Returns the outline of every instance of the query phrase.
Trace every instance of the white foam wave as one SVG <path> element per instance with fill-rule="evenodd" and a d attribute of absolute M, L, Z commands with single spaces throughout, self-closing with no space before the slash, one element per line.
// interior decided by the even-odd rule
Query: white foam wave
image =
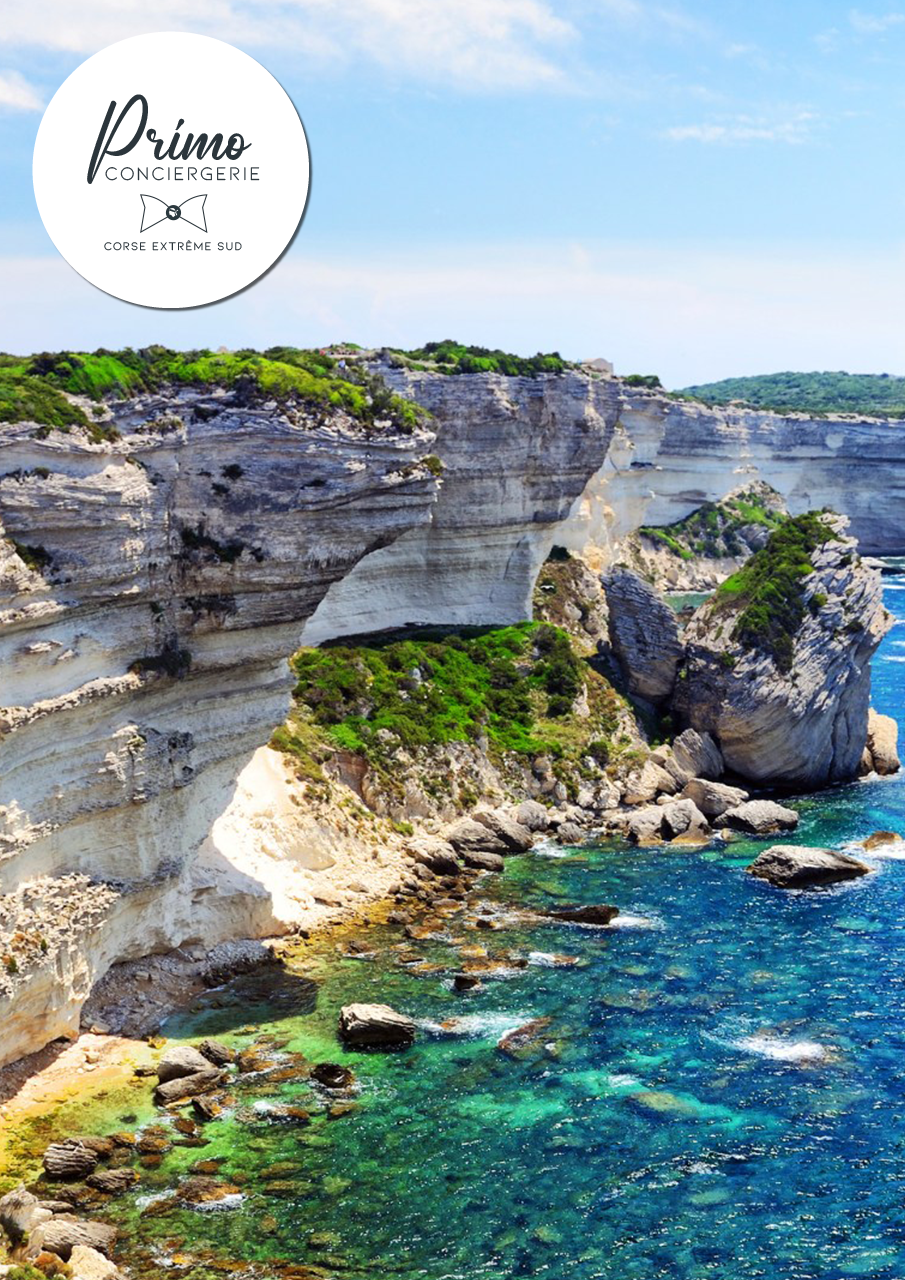
<path fill-rule="evenodd" d="M 663 922 L 656 918 L 621 912 L 605 927 L 616 929 L 663 929 Z"/>
<path fill-rule="evenodd" d="M 244 1193 L 235 1193 L 224 1196 L 221 1200 L 199 1203 L 194 1203 L 189 1206 L 192 1210 L 201 1213 L 214 1213 L 230 1211 L 235 1209 L 245 1201 L 246 1197 Z"/>
<path fill-rule="evenodd" d="M 539 967 L 554 968 L 574 967 L 577 962 L 577 957 L 565 956 L 554 953 L 549 953 L 538 951 L 531 951 L 528 956 L 529 964 Z"/>
<path fill-rule="evenodd" d="M 498 1012 L 492 1013 L 464 1015 L 439 1023 L 428 1019 L 418 1020 L 418 1025 L 429 1034 L 445 1037 L 454 1036 L 498 1039 L 524 1025 L 529 1019 L 529 1015 Z"/>
<path fill-rule="evenodd" d="M 744 1052 L 782 1062 L 796 1062 L 817 1061 L 825 1058 L 828 1052 L 825 1046 L 815 1041 L 802 1040 L 792 1041 L 769 1035 L 750 1035 L 729 1041 L 730 1046 Z"/>

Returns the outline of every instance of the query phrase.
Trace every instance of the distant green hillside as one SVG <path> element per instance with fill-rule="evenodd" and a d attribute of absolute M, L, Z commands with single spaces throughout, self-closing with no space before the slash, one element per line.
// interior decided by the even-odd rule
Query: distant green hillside
<path fill-rule="evenodd" d="M 815 413 L 846 413 L 905 418 L 905 378 L 886 374 L 852 374 L 841 372 L 785 372 L 767 375 L 735 378 L 686 388 L 678 394 L 688 395 L 712 404 L 725 404 L 733 400 L 740 400 L 755 407 L 780 411 L 799 411 Z"/>

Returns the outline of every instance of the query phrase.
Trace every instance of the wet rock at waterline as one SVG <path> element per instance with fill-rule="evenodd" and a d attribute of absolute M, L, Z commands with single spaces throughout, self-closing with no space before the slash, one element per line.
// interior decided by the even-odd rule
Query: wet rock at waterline
<path fill-rule="evenodd" d="M 84 1177 L 95 1169 L 99 1158 L 98 1153 L 90 1147 L 75 1138 L 51 1144 L 46 1150 L 43 1157 L 43 1165 L 47 1177 L 53 1180 L 66 1181 Z"/>
<path fill-rule="evenodd" d="M 226 1077 L 224 1072 L 206 1064 L 206 1069 L 159 1084 L 155 1090 L 155 1101 L 163 1105 L 169 1105 L 183 1098 L 190 1099 L 203 1094 L 213 1092 L 225 1082 Z"/>
<path fill-rule="evenodd" d="M 865 750 L 869 758 L 869 767 L 867 771 L 873 771 L 882 776 L 892 775 L 898 772 L 901 766 L 897 748 L 898 736 L 898 724 L 892 717 L 879 714 L 871 707 L 868 714 L 867 742 Z"/>
<path fill-rule="evenodd" d="M 764 880 L 777 887 L 789 889 L 815 888 L 857 878 L 870 873 L 871 867 L 848 855 L 830 849 L 783 845 L 777 845 L 765 850 L 747 867 L 748 874 Z"/>
<path fill-rule="evenodd" d="M 178 1045 L 168 1048 L 158 1063 L 157 1072 L 158 1079 L 161 1084 L 211 1069 L 211 1061 L 197 1049 L 186 1045 Z"/>
<path fill-rule="evenodd" d="M 501 872 L 504 868 L 504 860 L 501 855 L 487 851 L 479 850 L 464 850 L 462 856 L 462 860 L 465 866 L 475 870 L 493 872 Z"/>
<path fill-rule="evenodd" d="M 414 1042 L 416 1027 L 412 1019 L 383 1004 L 362 1004 L 345 1005 L 340 1012 L 338 1033 L 341 1040 L 349 1047 L 376 1048 L 392 1048 L 407 1047 Z"/>
<path fill-rule="evenodd" d="M 568 906 L 560 908 L 552 908 L 541 914 L 547 918 L 567 923 L 597 926 L 608 926 L 614 918 L 619 915 L 619 907 L 607 904 L 589 904 L 582 906 Z"/>
<path fill-rule="evenodd" d="M 799 817 L 796 811 L 772 801 L 764 800 L 751 800 L 725 811 L 720 817 L 723 825 L 732 829 L 755 835 L 764 835 L 784 831 L 793 831 L 798 825 Z"/>

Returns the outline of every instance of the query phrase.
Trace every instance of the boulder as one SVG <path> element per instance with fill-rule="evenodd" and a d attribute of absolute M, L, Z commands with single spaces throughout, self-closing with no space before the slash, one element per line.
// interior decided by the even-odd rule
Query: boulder
<path fill-rule="evenodd" d="M 626 788 L 623 798 L 625 803 L 630 805 L 648 804 L 660 794 L 674 795 L 679 789 L 677 781 L 663 766 L 650 758 L 645 763 L 639 773 L 631 773 L 626 782 Z"/>
<path fill-rule="evenodd" d="M 556 834 L 556 841 L 562 845 L 578 845 L 584 840 L 586 834 L 582 827 L 572 821 L 568 821 L 559 825 Z"/>
<path fill-rule="evenodd" d="M 683 787 L 694 778 L 718 779 L 724 771 L 723 759 L 719 748 L 710 734 L 689 728 L 676 737 L 672 745 L 672 750 L 665 763 L 665 768 L 675 780 L 679 787 Z"/>
<path fill-rule="evenodd" d="M 675 683 L 677 669 L 683 654 L 683 647 L 676 613 L 640 575 L 626 566 L 615 566 L 602 578 L 609 614 L 609 634 L 610 644 L 632 694 L 654 704 L 661 703 L 668 699 Z"/>
<path fill-rule="evenodd" d="M 99 1251 L 86 1245 L 78 1244 L 72 1248 L 69 1260 L 72 1280 L 116 1280 L 121 1274 L 114 1264 Z"/>
<path fill-rule="evenodd" d="M 721 816 L 721 821 L 725 826 L 754 835 L 763 835 L 783 831 L 791 831 L 797 827 L 799 819 L 797 812 L 772 801 L 764 800 L 751 800 L 725 811 Z"/>
<path fill-rule="evenodd" d="M 82 1178 L 93 1172 L 97 1164 L 99 1157 L 97 1152 L 76 1139 L 69 1139 L 60 1142 L 52 1143 L 46 1150 L 43 1157 L 43 1167 L 49 1179 L 61 1181 Z"/>
<path fill-rule="evenodd" d="M 226 1076 L 224 1072 L 213 1067 L 205 1061 L 205 1069 L 158 1084 L 155 1093 L 155 1100 L 158 1104 L 166 1106 L 183 1098 L 190 1099 L 215 1090 L 225 1083 Z"/>
<path fill-rule="evenodd" d="M 888 831 L 878 831 L 873 833 L 862 842 L 863 846 L 866 851 L 870 851 L 874 849 L 901 843 L 903 839 L 901 835 Z"/>
<path fill-rule="evenodd" d="M 210 1069 L 211 1063 L 199 1050 L 187 1045 L 177 1045 L 169 1048 L 160 1059 L 157 1068 L 158 1082 L 163 1083 Z"/>
<path fill-rule="evenodd" d="M 502 855 L 512 852 L 508 842 L 491 831 L 485 824 L 468 817 L 462 817 L 446 829 L 445 838 L 456 851 L 463 855 L 468 851 L 490 852 Z"/>
<path fill-rule="evenodd" d="M 354 1074 L 350 1069 L 340 1064 L 326 1062 L 317 1064 L 311 1068 L 310 1078 L 330 1090 L 346 1090 L 354 1084 Z"/>
<path fill-rule="evenodd" d="M 414 1043 L 416 1026 L 412 1019 L 383 1004 L 362 1004 L 345 1005 L 340 1011 L 339 1024 L 339 1036 L 349 1047 L 378 1048 L 406 1047 Z"/>
<path fill-rule="evenodd" d="M 599 927 L 609 925 L 614 918 L 619 915 L 619 909 L 613 905 L 605 904 L 589 904 L 578 906 L 569 906 L 561 908 L 552 908 L 542 913 L 548 918 L 566 923 L 590 925 Z"/>
<path fill-rule="evenodd" d="M 123 1194 L 133 1186 L 138 1179 L 138 1175 L 133 1169 L 126 1167 L 111 1169 L 97 1170 L 86 1179 L 87 1185 L 95 1189 L 110 1195 L 116 1195 Z"/>
<path fill-rule="evenodd" d="M 205 1039 L 198 1046 L 198 1050 L 207 1063 L 219 1067 L 223 1067 L 233 1062 L 235 1058 L 234 1052 L 220 1042 L 212 1039 Z"/>
<path fill-rule="evenodd" d="M 455 850 L 447 841 L 435 837 L 425 836 L 409 845 L 409 853 L 416 862 L 427 867 L 437 875 L 458 875 L 461 869 Z"/>
<path fill-rule="evenodd" d="M 692 778 L 685 786 L 682 792 L 682 797 L 692 800 L 703 815 L 709 819 L 718 818 L 728 810 L 745 803 L 749 798 L 748 793 L 741 789 L 703 778 Z"/>
<path fill-rule="evenodd" d="M 545 806 L 534 800 L 526 800 L 519 805 L 515 812 L 515 818 L 518 823 L 532 832 L 542 832 L 546 830 L 549 824 L 549 813 Z"/>
<path fill-rule="evenodd" d="M 674 800 L 662 807 L 661 831 L 668 839 L 688 835 L 702 836 L 709 832 L 707 821 L 692 799 Z"/>
<path fill-rule="evenodd" d="M 52 1211 L 42 1207 L 37 1198 L 21 1185 L 0 1197 L 0 1226 L 15 1246 L 52 1217 Z"/>
<path fill-rule="evenodd" d="M 547 1038 L 547 1033 L 553 1020 L 549 1017 L 539 1017 L 528 1022 L 502 1036 L 496 1046 L 505 1056 L 517 1058 L 530 1051 L 539 1047 Z"/>
<path fill-rule="evenodd" d="M 629 839 L 638 845 L 650 845 L 662 842 L 663 806 L 651 805 L 632 813 L 626 824 L 626 831 Z"/>
<path fill-rule="evenodd" d="M 75 1247 L 86 1246 L 104 1255 L 109 1255 L 117 1236 L 116 1228 L 104 1223 L 77 1218 L 73 1215 L 55 1215 L 52 1219 L 36 1229 L 29 1237 L 28 1256 L 33 1258 L 43 1251 L 58 1255 L 64 1261 L 68 1261 Z"/>
<path fill-rule="evenodd" d="M 874 771 L 883 776 L 897 773 L 901 767 L 897 751 L 898 726 L 896 721 L 891 717 L 879 714 L 871 707 L 868 713 L 867 740 L 867 749 L 870 754 Z"/>
<path fill-rule="evenodd" d="M 848 855 L 830 849 L 799 846 L 777 845 L 764 850 L 747 868 L 748 874 L 767 881 L 774 886 L 789 889 L 812 888 L 852 879 L 869 873 L 872 869 L 864 863 Z"/>
<path fill-rule="evenodd" d="M 857 775 L 867 741 L 872 656 L 890 626 L 878 570 L 857 556 L 857 542 L 845 534 L 846 519 L 827 513 L 806 513 L 784 523 L 745 567 L 749 583 L 772 584 L 773 598 L 763 586 L 753 588 L 756 598 L 750 611 L 751 593 L 719 591 L 697 610 L 684 632 L 686 654 L 683 679 L 677 681 L 672 710 L 678 720 L 718 740 L 727 771 L 760 786 L 775 785 L 802 791 L 849 780 Z M 790 543 L 796 541 L 812 570 L 805 575 L 774 574 L 788 559 Z"/>
<path fill-rule="evenodd" d="M 466 867 L 481 871 L 498 872 L 503 871 L 505 863 L 502 856 L 488 851 L 468 850 L 462 853 L 462 860 Z"/>
<path fill-rule="evenodd" d="M 473 816 L 475 820 L 484 826 L 495 836 L 502 840 L 510 851 L 516 853 L 524 852 L 531 848 L 533 841 L 532 831 L 501 810 L 488 810 L 477 810 Z"/>

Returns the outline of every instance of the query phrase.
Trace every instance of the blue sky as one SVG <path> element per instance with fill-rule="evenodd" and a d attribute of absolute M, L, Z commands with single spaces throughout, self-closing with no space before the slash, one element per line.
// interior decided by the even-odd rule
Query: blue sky
<path fill-rule="evenodd" d="M 187 346 L 313 344 L 347 337 L 366 344 L 414 345 L 445 336 L 527 352 L 556 349 L 571 357 L 607 354 L 621 371 L 657 371 L 670 386 L 785 367 L 905 372 L 901 310 L 905 184 L 900 157 L 905 109 L 905 4 L 854 7 L 831 0 L 663 0 L 280 0 L 30 0 L 0 0 L 0 350 L 162 343 Z M 306 125 L 314 168 L 307 215 L 292 250 L 262 282 L 232 300 L 190 312 L 154 312 L 108 298 L 76 275 L 55 252 L 38 219 L 31 188 L 31 152 L 43 105 L 77 63 L 111 42 L 148 30 L 191 30 L 228 40 L 256 56 L 287 87 Z"/>

